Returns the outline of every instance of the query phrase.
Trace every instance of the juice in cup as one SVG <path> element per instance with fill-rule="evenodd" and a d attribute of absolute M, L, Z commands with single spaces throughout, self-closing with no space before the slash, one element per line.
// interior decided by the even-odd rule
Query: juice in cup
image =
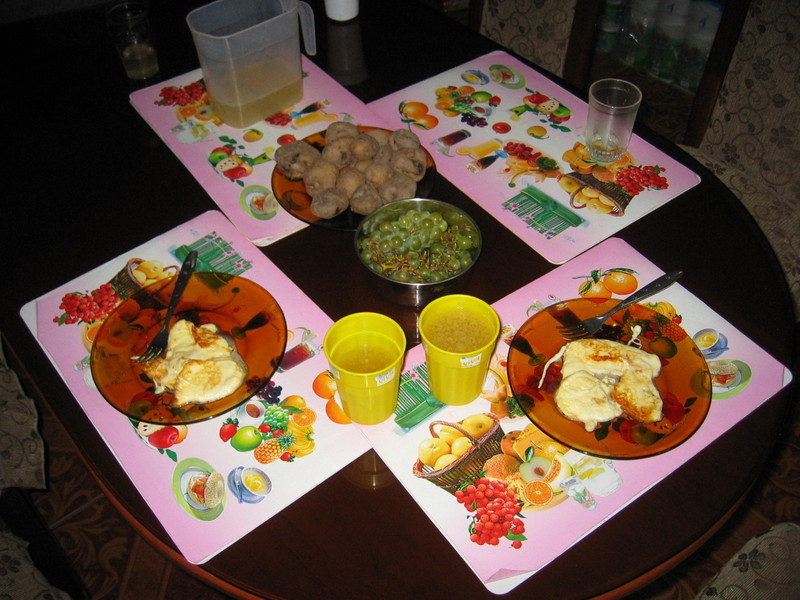
<path fill-rule="evenodd" d="M 455 294 L 438 298 L 427 305 L 420 314 L 419 329 L 425 353 L 431 391 L 438 400 L 448 405 L 463 405 L 471 402 L 480 396 L 499 333 L 499 319 L 493 308 L 482 300 L 468 295 Z"/>
<path fill-rule="evenodd" d="M 323 342 L 323 349 L 329 361 L 344 411 L 350 419 L 359 424 L 369 425 L 383 422 L 393 414 L 397 403 L 399 380 L 406 344 L 405 336 L 401 327 L 389 317 L 376 313 L 355 313 L 340 319 L 328 331 Z"/>

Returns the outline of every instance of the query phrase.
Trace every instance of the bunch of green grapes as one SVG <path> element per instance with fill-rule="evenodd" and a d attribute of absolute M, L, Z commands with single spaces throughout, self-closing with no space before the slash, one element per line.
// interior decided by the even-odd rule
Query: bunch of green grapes
<path fill-rule="evenodd" d="M 269 425 L 272 431 L 279 430 L 285 430 L 288 424 L 290 416 L 288 409 L 273 404 L 266 405 L 263 419 L 263 423 Z"/>
<path fill-rule="evenodd" d="M 393 221 L 384 221 L 364 239 L 360 240 L 358 250 L 363 261 L 374 271 L 396 281 L 416 283 L 438 282 L 452 277 L 467 269 L 473 262 L 480 244 L 480 235 L 472 223 L 460 213 L 452 211 L 445 216 L 441 212 L 422 211 L 411 209 Z"/>

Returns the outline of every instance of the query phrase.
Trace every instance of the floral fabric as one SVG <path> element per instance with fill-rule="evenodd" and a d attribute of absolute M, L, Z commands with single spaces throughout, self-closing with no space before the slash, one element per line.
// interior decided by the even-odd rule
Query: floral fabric
<path fill-rule="evenodd" d="M 800 600 L 800 525 L 788 522 L 776 525 L 767 532 L 748 541 L 698 594 L 694 600 L 734 599 L 739 600 Z"/>
<path fill-rule="evenodd" d="M 751 4 L 707 130 L 699 148 L 685 148 L 717 175 L 748 209 L 767 236 L 781 262 L 794 299 L 796 316 L 800 318 L 800 169 L 800 103 L 800 3 L 796 0 L 752 0 Z"/>
<path fill-rule="evenodd" d="M 564 63 L 577 0 L 485 0 L 480 28 L 480 33 L 525 58 L 559 76 L 563 74 Z"/>
<path fill-rule="evenodd" d="M 0 347 L 0 492 L 9 487 L 18 487 L 32 489 L 44 489 L 46 485 L 44 469 L 44 445 L 37 429 L 38 418 L 36 409 L 32 400 L 24 395 L 16 374 L 7 366 L 1 344 Z"/>

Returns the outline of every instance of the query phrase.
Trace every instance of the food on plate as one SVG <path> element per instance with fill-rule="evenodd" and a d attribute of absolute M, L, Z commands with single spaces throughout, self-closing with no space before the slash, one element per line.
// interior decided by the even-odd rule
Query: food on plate
<path fill-rule="evenodd" d="M 329 187 L 316 194 L 315 194 L 312 200 L 311 207 L 312 211 L 318 216 L 322 218 L 331 218 L 339 214 L 348 207 L 350 203 L 346 193 L 343 189 L 335 187 Z"/>
<path fill-rule="evenodd" d="M 308 171 L 321 156 L 321 152 L 316 148 L 307 142 L 300 140 L 279 147 L 276 151 L 274 156 L 277 167 L 286 177 L 292 180 L 296 180 L 303 179 Z"/>
<path fill-rule="evenodd" d="M 405 129 L 395 131 L 361 128 L 352 123 L 334 122 L 325 130 L 325 144 L 321 149 L 305 141 L 293 142 L 279 148 L 275 154 L 278 171 L 291 181 L 302 181 L 312 201 L 310 209 L 315 216 L 325 219 L 333 218 L 349 208 L 358 214 L 367 215 L 383 204 L 399 199 L 414 198 L 417 193 L 417 183 L 424 178 L 428 164 L 428 155 L 422 148 L 417 134 Z M 330 187 L 340 190 L 334 196 L 326 192 Z M 326 195 L 325 200 L 317 200 L 317 195 Z M 363 184 L 371 184 L 371 188 L 362 189 Z M 347 202 L 340 202 L 343 192 Z"/>
<path fill-rule="evenodd" d="M 609 421 L 625 413 L 632 419 L 644 423 L 652 423 L 662 420 L 663 401 L 653 380 L 661 371 L 661 362 L 657 356 L 635 347 L 609 340 L 595 339 L 581 339 L 566 344 L 545 366 L 545 374 L 551 364 L 561 359 L 561 380 L 554 397 L 557 408 L 566 418 L 583 423 L 586 430 L 590 432 L 596 428 L 598 423 Z"/>
<path fill-rule="evenodd" d="M 394 171 L 407 176 L 415 182 L 419 181 L 423 178 L 426 171 L 426 166 L 427 158 L 424 152 L 419 146 L 415 148 L 401 148 L 395 151 L 391 159 L 391 166 Z"/>
<path fill-rule="evenodd" d="M 395 172 L 389 179 L 379 186 L 379 191 L 381 196 L 385 203 L 408 198 L 412 198 L 416 192 L 416 182 L 405 174 L 401 173 Z"/>
<path fill-rule="evenodd" d="M 203 473 L 192 474 L 189 478 L 187 485 L 187 493 L 190 499 L 196 504 L 207 509 L 212 509 L 218 506 L 222 501 L 224 494 L 224 480 L 222 475 L 215 471 L 207 474 Z"/>
<path fill-rule="evenodd" d="M 183 406 L 189 404 L 204 404 L 227 396 L 235 391 L 243 382 L 247 374 L 247 367 L 238 355 L 235 345 L 224 336 L 220 334 L 217 326 L 209 323 L 198 327 L 186 320 L 177 320 L 170 330 L 166 352 L 164 356 L 144 365 L 143 369 L 146 375 L 152 379 L 156 387 L 156 393 L 162 393 L 167 390 L 174 394 L 174 406 Z"/>

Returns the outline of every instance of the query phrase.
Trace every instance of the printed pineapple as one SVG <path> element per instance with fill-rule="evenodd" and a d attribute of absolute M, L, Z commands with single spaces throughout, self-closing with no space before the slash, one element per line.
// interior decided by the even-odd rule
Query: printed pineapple
<path fill-rule="evenodd" d="M 254 449 L 254 455 L 257 461 L 262 464 L 268 464 L 280 458 L 288 461 L 294 458 L 288 451 L 295 442 L 295 436 L 290 433 L 280 433 L 275 437 L 271 437 L 264 439 L 260 445 Z"/>

